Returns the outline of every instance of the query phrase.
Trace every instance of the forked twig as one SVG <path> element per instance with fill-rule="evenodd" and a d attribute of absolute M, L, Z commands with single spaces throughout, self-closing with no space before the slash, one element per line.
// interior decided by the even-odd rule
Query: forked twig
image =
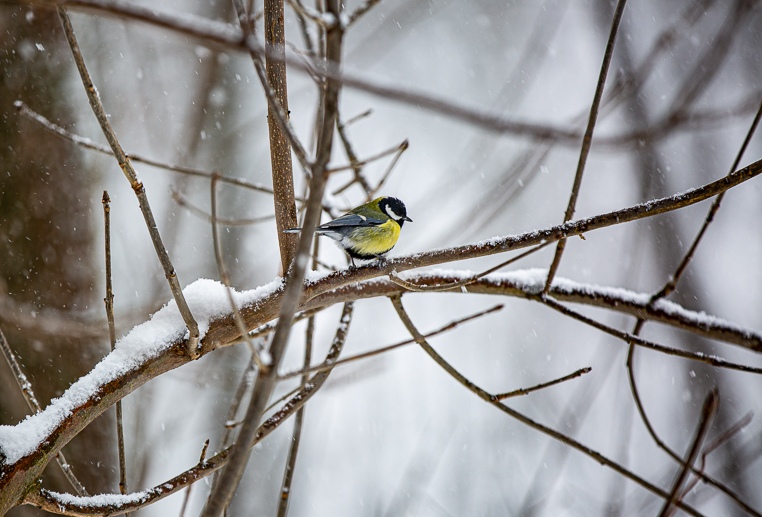
<path fill-rule="evenodd" d="M 722 192 L 714 200 L 708 211 L 702 226 L 671 277 L 659 291 L 652 295 L 649 301 L 649 307 L 653 307 L 658 301 L 670 295 L 676 288 L 679 281 L 691 262 L 709 226 L 713 222 L 726 192 Z M 654 443 L 680 464 L 683 460 L 661 439 L 651 423 L 640 396 L 635 377 L 634 364 L 635 346 L 630 345 L 626 364 L 631 394 L 641 420 L 645 426 Z M 691 466 L 691 470 L 697 475 L 696 480 L 701 479 L 722 491 L 751 515 L 760 515 L 728 487 Z M 741 146 L 738 151 L 728 174 L 732 174 L 738 166 L 757 128 L 762 117 L 762 103 L 760 103 L 756 114 Z M 638 336 L 647 321 L 640 317 L 636 322 L 632 332 L 633 335 Z"/>
<path fill-rule="evenodd" d="M 670 491 L 669 498 L 664 504 L 659 514 L 659 517 L 668 517 L 674 513 L 676 503 L 681 500 L 683 495 L 681 488 L 687 478 L 700 451 L 709 429 L 719 407 L 719 392 L 715 389 L 709 393 L 704 402 L 701 414 L 694 438 L 692 441 L 691 446 L 674 481 Z"/>
<path fill-rule="evenodd" d="M 660 488 L 614 461 L 568 436 L 543 425 L 510 408 L 500 401 L 493 395 L 479 387 L 465 377 L 436 352 L 421 334 L 410 319 L 402 305 L 400 295 L 391 297 L 392 303 L 402 322 L 415 340 L 431 358 L 456 380 L 470 391 L 489 404 L 530 427 L 583 453 L 599 463 L 608 467 L 649 491 L 666 500 L 669 498 L 669 494 Z M 682 501 L 676 501 L 676 505 L 689 514 L 697 517 L 701 517 L 700 513 Z"/>
<path fill-rule="evenodd" d="M 192 489 L 194 485 L 189 485 L 187 490 L 186 490 L 184 498 L 179 517 L 184 517 L 189 503 Z M 200 465 L 204 463 L 206 458 L 206 454 L 210 443 L 210 439 L 207 439 L 204 444 L 201 451 L 199 461 Z"/>

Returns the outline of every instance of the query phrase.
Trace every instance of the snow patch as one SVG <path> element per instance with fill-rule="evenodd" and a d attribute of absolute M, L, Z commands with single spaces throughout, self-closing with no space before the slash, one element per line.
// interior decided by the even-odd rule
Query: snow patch
<path fill-rule="evenodd" d="M 178 310 L 176 302 L 172 300 L 145 322 L 135 327 L 117 342 L 115 350 L 102 359 L 89 373 L 78 380 L 60 397 L 55 399 L 41 412 L 30 416 L 15 426 L 0 426 L 0 455 L 6 463 L 11 464 L 32 453 L 78 407 L 84 404 L 104 385 L 140 367 L 189 335 L 188 331 Z M 222 283 L 207 279 L 200 279 L 186 287 L 183 291 L 189 307 L 199 326 L 200 338 L 204 337 L 212 321 L 231 311 L 226 288 Z M 256 304 L 283 288 L 283 278 L 277 278 L 266 285 L 240 293 L 233 291 L 233 299 L 239 307 Z"/>

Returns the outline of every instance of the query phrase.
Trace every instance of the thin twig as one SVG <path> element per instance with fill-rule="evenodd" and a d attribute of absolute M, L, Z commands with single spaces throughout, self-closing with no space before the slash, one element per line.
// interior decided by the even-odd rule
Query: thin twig
<path fill-rule="evenodd" d="M 202 517 L 218 517 L 229 504 L 238 486 L 255 439 L 258 424 L 276 383 L 278 368 L 284 355 L 290 333 L 293 316 L 296 311 L 302 289 L 309 253 L 313 230 L 317 224 L 322 210 L 321 205 L 325 184 L 327 166 L 331 153 L 340 85 L 338 81 L 329 79 L 323 92 L 325 100 L 323 117 L 318 137 L 316 156 L 310 180 L 310 191 L 303 228 L 299 238 L 295 257 L 289 270 L 279 313 L 279 320 L 269 349 L 270 363 L 263 365 L 254 387 L 254 391 L 236 443 L 231 452 L 229 463 L 220 477 L 220 481 L 210 495 Z M 338 24 L 326 32 L 327 60 L 338 64 L 341 59 L 343 32 Z M 340 10 L 339 0 L 328 0 L 327 5 L 328 12 L 338 17 Z"/>
<path fill-rule="evenodd" d="M 303 374 L 319 371 L 370 357 L 374 357 L 416 342 L 414 339 L 407 339 L 397 343 L 366 352 L 348 356 L 330 365 L 318 365 L 303 369 L 284 373 L 278 377 L 282 380 L 289 379 Z M 464 323 L 503 309 L 505 305 L 499 304 L 492 307 L 468 316 L 457 319 L 440 328 L 425 334 L 424 337 L 429 338 L 454 329 Z"/>
<path fill-rule="evenodd" d="M 302 35 L 306 49 L 306 55 L 313 59 L 316 57 L 315 49 L 316 44 L 313 41 L 308 28 L 307 21 L 306 23 L 307 18 L 301 14 L 298 10 L 295 9 L 297 19 Z"/>
<path fill-rule="evenodd" d="M 186 490 L 184 498 L 179 517 L 184 517 L 189 503 L 192 489 L 194 485 L 189 485 L 187 490 Z M 206 455 L 210 442 L 208 438 L 203 445 L 199 460 L 199 464 L 204 464 L 206 457 Z"/>
<path fill-rule="evenodd" d="M 344 186 L 334 190 L 332 195 L 337 195 L 356 183 L 360 184 L 367 196 L 367 200 L 370 200 L 370 194 L 371 187 L 364 175 L 362 170 L 363 164 L 361 164 L 348 137 L 345 126 L 337 116 L 337 130 L 345 152 L 350 163 L 349 167 L 353 170 L 354 175 L 353 179 L 348 182 Z M 336 172 L 335 168 L 332 172 Z"/>
<path fill-rule="evenodd" d="M 120 167 L 136 195 L 154 247 L 163 269 L 174 299 L 185 324 L 189 331 L 188 352 L 191 358 L 196 359 L 201 355 L 198 349 L 199 341 L 199 332 L 198 325 L 193 317 L 182 292 L 178 278 L 166 249 L 163 243 L 149 203 L 144 185 L 139 180 L 136 172 L 117 139 L 101 101 L 87 69 L 70 20 L 65 8 L 59 6 L 57 10 L 68 42 L 91 107 Z"/>
<path fill-rule="evenodd" d="M 347 20 L 345 29 L 349 28 L 371 9 L 381 1 L 379 0 L 367 0 L 349 15 Z"/>
<path fill-rule="evenodd" d="M 6 339 L 2 329 L 0 329 L 0 349 L 9 366 L 25 400 L 29 408 L 33 413 L 37 413 L 41 411 L 41 407 L 35 396 L 31 383 L 23 372 L 21 366 L 17 360 L 14 353 Z"/>
<path fill-rule="evenodd" d="M 211 224 L 214 253 L 220 279 L 225 286 L 227 296 L 235 322 L 241 335 L 245 340 L 256 364 L 258 368 L 261 367 L 261 359 L 257 350 L 248 334 L 248 330 L 242 317 L 233 293 L 230 276 L 222 252 L 222 248 L 217 221 L 217 177 L 213 176 L 211 182 L 210 190 L 211 202 Z"/>
<path fill-rule="evenodd" d="M 83 148 L 92 150 L 114 158 L 115 154 L 111 148 L 93 141 L 88 138 L 73 133 L 56 124 L 34 111 L 21 101 L 15 101 L 14 105 L 21 115 L 39 124 L 45 129 L 68 141 Z M 169 163 L 157 160 L 137 154 L 130 153 L 126 155 L 131 161 L 148 165 L 184 175 L 209 179 L 216 173 Z M 242 187 L 248 189 L 273 195 L 272 188 L 240 178 L 226 176 L 219 174 L 219 181 Z M 305 200 L 297 197 L 297 202 Z"/>
<path fill-rule="evenodd" d="M 354 116 L 343 122 L 342 124 L 345 129 L 364 118 L 368 117 L 373 114 L 373 109 L 368 109 Z"/>
<path fill-rule="evenodd" d="M 239 425 L 235 420 L 245 396 L 249 392 L 254 380 L 257 369 L 253 354 L 250 354 L 250 360 L 248 366 L 244 369 L 241 379 L 231 400 L 224 426 L 224 431 L 220 443 L 220 449 L 224 450 L 232 444 L 233 429 Z M 219 481 L 219 470 L 214 473 L 211 485 L 213 490 L 216 485 Z"/>
<path fill-rule="evenodd" d="M 292 437 L 288 453 L 285 470 L 280 492 L 280 498 L 278 508 L 278 517 L 286 517 L 288 513 L 288 509 L 291 498 L 293 480 L 297 457 L 300 445 L 305 414 L 305 408 L 301 407 L 296 414 L 292 433 Z M 305 335 L 303 366 L 303 372 L 300 385 L 303 386 L 307 384 L 309 378 L 307 370 L 311 364 L 315 325 L 315 317 L 313 313 L 308 319 Z M 315 239 L 313 243 L 313 257 L 317 257 L 319 252 L 319 239 Z M 317 260 L 313 259 L 312 267 L 317 268 Z"/>
<path fill-rule="evenodd" d="M 567 208 L 564 217 L 564 222 L 571 220 L 574 214 L 587 159 L 592 143 L 593 134 L 597 120 L 598 113 L 609 68 L 619 27 L 627 0 L 619 0 L 614 14 L 601 68 L 599 75 L 586 129 L 584 134 L 576 172 Z M 558 242 L 553 260 L 551 264 L 545 286 L 544 293 L 548 292 L 558 268 L 567 241 L 563 239 Z"/>
<path fill-rule="evenodd" d="M 653 299 L 656 300 L 670 295 L 675 289 L 677 284 L 690 263 L 708 227 L 713 221 L 715 216 L 721 205 L 725 192 L 718 195 L 713 202 L 699 231 L 688 250 L 668 282 L 664 286 L 661 290 L 654 295 Z M 727 175 L 732 174 L 738 166 L 749 145 L 762 117 L 762 102 L 761 102 L 750 127 Z"/>
<path fill-rule="evenodd" d="M 393 159 L 389 164 L 386 170 L 382 175 L 375 187 L 374 187 L 370 193 L 369 198 L 373 198 L 382 187 L 388 179 L 399 161 L 403 153 L 408 149 L 409 145 L 408 141 L 406 140 L 402 142 L 402 143 L 395 154 Z"/>
<path fill-rule="evenodd" d="M 692 360 L 717 367 L 757 374 L 762 374 L 762 368 L 735 363 L 701 353 L 696 353 L 667 347 L 654 342 L 643 339 L 637 336 L 611 327 L 587 317 L 559 303 L 548 295 L 537 295 L 534 299 L 563 314 L 586 324 L 615 337 L 629 344 L 653 350 L 664 354 Z"/>
<path fill-rule="evenodd" d="M 674 513 L 675 506 L 682 498 L 681 488 L 688 476 L 693 464 L 698 456 L 711 424 L 716 414 L 719 407 L 719 393 L 716 388 L 709 393 L 704 402 L 701 414 L 694 438 L 671 488 L 669 498 L 665 503 L 659 513 L 659 517 L 668 517 Z"/>
<path fill-rule="evenodd" d="M 180 206 L 189 210 L 190 212 L 211 222 L 213 218 L 211 214 L 196 206 L 186 197 L 174 188 L 170 190 L 170 197 Z M 275 216 L 273 215 L 264 216 L 250 219 L 231 219 L 219 217 L 214 218 L 216 222 L 225 226 L 232 227 L 249 226 L 273 220 Z M 219 176 L 217 181 L 222 180 Z"/>
<path fill-rule="evenodd" d="M 312 74 L 316 74 L 339 81 L 342 85 L 402 104 L 410 105 L 462 121 L 495 133 L 513 134 L 529 138 L 535 141 L 551 141 L 568 146 L 578 146 L 581 135 L 576 130 L 535 123 L 511 120 L 493 111 L 479 110 L 447 99 L 439 98 L 427 92 L 421 92 L 395 86 L 381 84 L 377 79 L 371 79 L 349 72 L 341 72 L 337 66 L 329 64 L 325 69 L 317 71 L 301 62 L 299 58 L 287 54 L 284 61 L 297 70 Z M 265 49 L 253 38 L 244 38 L 240 32 L 226 23 L 218 22 L 187 14 L 173 14 L 119 0 L 39 0 L 41 5 L 62 5 L 84 8 L 122 18 L 133 19 L 201 39 L 207 44 L 217 44 L 230 48 L 247 51 L 258 56 L 265 56 Z M 637 139 L 632 132 L 624 135 L 616 135 L 599 139 L 598 144 L 603 146 L 615 141 L 619 146 L 624 139 L 630 147 Z M 294 149 L 295 153 L 301 160 L 300 152 Z"/>
<path fill-rule="evenodd" d="M 400 277 L 394 272 L 389 273 L 389 279 L 396 284 L 410 291 L 424 292 L 443 291 L 467 286 L 474 283 L 488 275 L 522 259 L 548 246 L 552 242 L 548 241 L 540 244 L 524 252 L 482 272 L 460 281 L 433 285 L 417 284 L 404 279 Z"/>
<path fill-rule="evenodd" d="M 720 207 L 725 193 L 723 192 L 715 198 L 699 231 L 671 277 L 659 291 L 652 295 L 649 301 L 649 307 L 653 307 L 660 300 L 670 295 L 675 289 L 677 284 L 688 267 L 702 239 Z M 631 394 L 639 415 L 654 443 L 680 464 L 681 459 L 659 436 L 648 417 L 637 386 L 634 368 L 634 361 L 635 347 L 630 345 L 626 364 Z M 750 127 L 730 169 L 729 175 L 735 170 L 743 156 L 758 126 L 762 113 L 762 102 L 759 107 Z M 721 490 L 750 514 L 758 514 L 727 487 L 713 479 L 709 479 L 702 472 L 692 469 L 700 478 Z M 638 337 L 646 321 L 642 317 L 636 321 L 632 334 Z"/>
<path fill-rule="evenodd" d="M 718 448 L 727 442 L 752 422 L 752 414 L 750 411 L 740 419 L 736 423 L 705 446 L 702 450 L 699 466 L 692 471 L 697 474 L 689 484 L 683 489 L 683 496 L 692 490 L 698 482 L 703 480 L 706 476 L 704 472 L 707 457 Z M 744 508 L 750 515 L 759 516 L 760 514 L 749 507 L 748 509 Z M 736 499 L 735 493 L 728 494 L 733 498 Z"/>
<path fill-rule="evenodd" d="M 288 2 L 294 10 L 300 17 L 308 19 L 317 25 L 326 28 L 330 28 L 336 23 L 336 19 L 329 16 L 325 16 L 325 14 L 303 5 L 300 0 L 288 0 Z"/>
<path fill-rule="evenodd" d="M 601 464 L 608 467 L 651 492 L 666 500 L 669 494 L 616 462 L 608 458 L 568 436 L 543 425 L 510 408 L 500 401 L 493 395 L 479 387 L 465 377 L 436 352 L 421 334 L 410 319 L 401 302 L 401 296 L 392 296 L 391 300 L 398 315 L 410 334 L 430 357 L 458 382 L 480 398 L 494 407 L 534 429 L 579 451 Z M 692 515 L 700 517 L 700 513 L 682 501 L 677 501 L 676 504 L 684 511 Z"/>
<path fill-rule="evenodd" d="M 592 367 L 584 367 L 573 372 L 565 376 L 527 388 L 522 388 L 501 394 L 496 394 L 495 397 L 499 400 L 503 400 L 514 397 L 527 395 L 533 392 L 553 386 L 576 378 L 586 374 L 592 371 Z"/>
<path fill-rule="evenodd" d="M 115 350 L 116 338 L 114 311 L 114 298 L 112 285 L 111 240 L 110 205 L 110 199 L 107 191 L 104 190 L 102 199 L 104 218 L 104 230 L 106 289 L 106 296 L 104 299 L 105 308 L 108 322 L 111 351 Z M 119 490 L 122 495 L 127 494 L 125 449 L 124 441 L 122 404 L 120 399 L 116 403 L 116 418 L 118 453 L 119 469 Z"/>

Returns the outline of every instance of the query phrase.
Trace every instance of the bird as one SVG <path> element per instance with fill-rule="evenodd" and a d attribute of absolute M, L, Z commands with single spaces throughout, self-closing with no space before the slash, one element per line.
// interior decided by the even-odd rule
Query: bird
<path fill-rule="evenodd" d="M 349 256 L 352 266 L 355 267 L 354 259 L 364 260 L 383 259 L 383 255 L 394 247 L 399 237 L 401 228 L 405 221 L 414 222 L 407 215 L 406 207 L 402 201 L 394 197 L 383 196 L 356 207 L 345 214 L 315 228 L 315 233 L 329 237 L 334 240 Z M 299 233 L 303 228 L 284 229 L 284 233 Z"/>

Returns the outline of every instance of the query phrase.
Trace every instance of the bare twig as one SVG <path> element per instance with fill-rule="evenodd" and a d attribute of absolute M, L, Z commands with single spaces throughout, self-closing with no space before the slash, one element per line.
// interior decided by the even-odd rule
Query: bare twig
<path fill-rule="evenodd" d="M 699 467 L 691 469 L 696 475 L 683 491 L 683 496 L 692 490 L 699 481 L 703 481 L 707 476 L 703 473 L 707 456 L 734 437 L 752 422 L 752 412 L 745 415 L 737 422 L 727 430 L 703 447 L 699 464 Z M 743 509 L 753 516 L 757 517 L 761 514 L 750 507 L 738 499 L 736 495 L 731 492 L 729 496 L 739 502 Z"/>
<path fill-rule="evenodd" d="M 280 492 L 280 499 L 278 507 L 278 517 L 286 517 L 288 513 L 288 509 L 291 498 L 292 490 L 292 485 L 298 452 L 302 434 L 302 430 L 305 414 L 305 408 L 301 407 L 296 414 L 292 433 L 292 437 L 288 453 L 285 470 Z M 303 366 L 303 372 L 301 380 L 301 386 L 305 386 L 309 379 L 307 370 L 311 363 L 314 337 L 315 321 L 314 314 L 309 317 L 305 332 L 305 336 Z M 313 257 L 317 257 L 319 252 L 319 239 L 315 239 L 313 245 Z M 317 268 L 317 260 L 313 259 L 312 267 Z"/>
<path fill-rule="evenodd" d="M 185 175 L 210 179 L 213 175 L 218 174 L 219 181 L 227 183 L 248 189 L 269 194 L 273 194 L 272 188 L 240 178 L 227 176 L 216 173 L 169 163 L 136 154 L 127 154 L 129 160 Z M 17 101 L 13 104 L 21 114 L 62 138 L 84 148 L 89 149 L 110 156 L 116 156 L 111 148 L 93 141 L 88 138 L 75 134 L 52 122 L 38 113 L 34 111 L 21 101 Z M 296 201 L 305 201 L 298 197 Z"/>
<path fill-rule="evenodd" d="M 410 291 L 426 292 L 437 291 L 444 291 L 467 286 L 486 276 L 522 259 L 548 246 L 552 242 L 548 242 L 542 243 L 531 249 L 496 265 L 480 273 L 459 281 L 450 283 L 430 285 L 424 284 L 417 284 L 399 277 L 394 271 L 389 274 L 389 279 L 396 284 Z"/>
<path fill-rule="evenodd" d="M 75 35 L 74 30 L 65 8 L 58 6 L 58 13 L 91 107 L 111 148 L 122 170 L 136 195 L 154 247 L 163 269 L 171 291 L 183 319 L 189 331 L 188 352 L 191 358 L 196 359 L 201 355 L 198 349 L 199 339 L 199 332 L 198 325 L 193 317 L 182 292 L 178 278 L 166 249 L 163 243 L 149 203 L 144 185 L 139 180 L 136 172 L 117 139 L 87 69 Z"/>
<path fill-rule="evenodd" d="M 347 157 L 350 163 L 349 168 L 353 170 L 354 177 L 343 186 L 338 188 L 333 191 L 333 195 L 338 195 L 355 183 L 359 184 L 366 194 L 366 199 L 370 201 L 370 195 L 371 187 L 364 175 L 362 170 L 363 164 L 361 164 L 348 137 L 345 126 L 337 116 L 337 130 Z M 334 169 L 335 172 L 344 169 Z"/>
<path fill-rule="evenodd" d="M 23 372 L 21 366 L 17 360 L 14 353 L 6 339 L 2 329 L 0 329 L 0 349 L 9 366 L 25 400 L 30 410 L 34 413 L 41 411 L 41 407 L 35 396 L 31 383 Z"/>
<path fill-rule="evenodd" d="M 362 167 L 374 161 L 394 153 L 398 155 L 402 152 L 407 149 L 409 145 L 407 140 L 394 147 L 383 151 L 363 160 L 358 158 L 350 141 L 346 129 L 346 124 L 337 119 L 337 129 L 346 154 L 350 162 L 350 165 L 335 167 L 328 172 L 333 173 L 352 168 L 354 175 L 353 179 L 344 185 L 334 190 L 333 194 L 336 195 L 342 192 L 355 183 L 359 183 L 366 194 L 366 199 L 371 199 L 373 190 L 367 179 L 362 172 Z M 395 164 L 398 156 L 393 161 Z"/>
<path fill-rule="evenodd" d="M 185 494 L 179 517 L 184 517 L 189 503 L 192 489 L 194 485 L 189 485 L 187 490 Z M 210 439 L 207 439 L 204 444 L 201 451 L 199 460 L 199 464 L 203 464 L 205 462 L 207 450 L 210 443 Z"/>
<path fill-rule="evenodd" d="M 654 295 L 653 300 L 657 300 L 670 295 L 675 289 L 677 284 L 689 265 L 709 225 L 713 222 L 715 216 L 721 205 L 725 192 L 721 192 L 714 200 L 699 231 L 688 250 L 668 282 L 664 286 L 661 290 Z M 745 153 L 762 117 L 762 102 L 761 102 L 751 125 L 728 173 L 731 174 L 735 171 Z"/>
<path fill-rule="evenodd" d="M 480 398 L 494 407 L 534 429 L 575 449 L 593 459 L 599 463 L 608 467 L 665 500 L 669 498 L 669 494 L 621 465 L 584 445 L 570 437 L 543 425 L 510 408 L 500 401 L 493 395 L 479 387 L 465 377 L 436 352 L 421 334 L 410 319 L 402 305 L 400 296 L 393 296 L 391 300 L 400 319 L 415 340 L 433 360 L 458 382 Z M 701 516 L 699 512 L 682 501 L 675 501 L 680 508 L 690 515 Z"/>
<path fill-rule="evenodd" d="M 232 443 L 233 429 L 239 425 L 235 420 L 245 396 L 249 392 L 254 380 L 257 371 L 257 367 L 253 354 L 250 354 L 250 360 L 248 365 L 244 370 L 240 381 L 232 398 L 225 421 L 224 430 L 220 443 L 220 449 L 227 449 Z M 214 473 L 212 484 L 212 491 L 219 481 L 219 471 Z"/>
<path fill-rule="evenodd" d="M 592 371 L 592 367 L 586 367 L 577 370 L 565 376 L 543 383 L 527 388 L 522 388 L 501 394 L 496 394 L 495 397 L 499 400 L 503 400 L 514 397 L 527 395 L 533 392 L 560 384 L 567 381 L 571 380 L 586 374 Z"/>
<path fill-rule="evenodd" d="M 186 208 L 192 213 L 209 221 L 212 222 L 212 216 L 211 214 L 196 206 L 188 199 L 175 189 L 171 189 L 170 194 L 172 199 L 180 206 Z M 217 217 L 215 219 L 217 223 L 229 227 L 248 226 L 265 222 L 270 221 L 274 219 L 274 215 L 268 215 L 250 219 L 232 219 Z M 221 181 L 221 177 L 218 177 L 217 181 Z"/>
<path fill-rule="evenodd" d="M 312 372 L 320 371 L 363 359 L 374 357 L 416 342 L 412 339 L 407 339 L 397 343 L 362 353 L 348 356 L 329 365 L 322 364 L 295 371 L 287 372 L 278 376 L 283 380 L 306 374 Z M 499 304 L 490 308 L 462 318 L 455 320 L 440 328 L 425 334 L 424 337 L 429 338 L 454 329 L 464 323 L 503 309 L 505 305 Z"/>
<path fill-rule="evenodd" d="M 641 338 L 637 336 L 608 326 L 585 316 L 559 303 L 546 295 L 538 295 L 536 299 L 551 308 L 563 314 L 586 324 L 615 337 L 629 344 L 657 351 L 667 355 L 681 357 L 717 367 L 757 374 L 762 374 L 762 368 L 754 367 L 742 364 L 730 362 L 720 358 L 701 353 L 696 353 L 667 347 Z"/>
<path fill-rule="evenodd" d="M 409 145 L 406 139 L 400 146 L 397 151 L 392 160 L 389 164 L 386 170 L 382 175 L 375 187 L 370 193 L 369 198 L 373 198 L 382 187 L 389 177 L 396 166 L 396 165 L 401 157 L 403 152 L 407 150 Z"/>
<path fill-rule="evenodd" d="M 248 335 L 247 328 L 239 310 L 238 305 L 234 298 L 232 289 L 230 276 L 222 252 L 222 248 L 217 221 L 217 177 L 213 176 L 211 182 L 210 190 L 211 200 L 211 219 L 213 243 L 214 251 L 220 279 L 225 286 L 228 299 L 235 322 L 242 337 L 245 339 L 254 361 L 259 369 L 261 366 L 261 360 L 258 352 L 251 339 Z"/>
<path fill-rule="evenodd" d="M 693 464 L 698 456 L 711 424 L 717 412 L 719 405 L 719 392 L 715 389 L 709 393 L 704 402 L 698 426 L 690 448 L 674 481 L 668 499 L 663 506 L 659 514 L 660 517 L 667 517 L 674 513 L 675 506 L 682 498 L 681 488 L 688 476 Z"/>
<path fill-rule="evenodd" d="M 106 294 L 104 301 L 108 322 L 111 351 L 115 350 L 116 336 L 114 314 L 114 298 L 112 285 L 111 252 L 110 200 L 108 192 L 104 190 L 102 200 L 104 216 L 105 256 Z M 127 494 L 125 451 L 123 425 L 122 405 L 121 400 L 116 402 L 116 419 L 117 435 L 119 470 L 119 489 L 121 494 Z"/>
<path fill-rule="evenodd" d="M 376 80 L 371 80 L 350 72 L 340 72 L 336 66 L 330 66 L 318 71 L 293 56 L 287 54 L 284 61 L 296 69 L 311 74 L 316 74 L 339 81 L 345 86 L 400 103 L 414 106 L 462 121 L 495 133 L 513 134 L 530 138 L 536 141 L 551 141 L 568 146 L 578 146 L 581 135 L 576 130 L 529 122 L 510 120 L 504 116 L 490 111 L 476 109 L 447 99 L 438 98 L 431 94 L 383 84 Z M 125 18 L 137 20 L 201 39 L 208 44 L 212 43 L 250 52 L 258 56 L 265 56 L 265 49 L 253 38 L 245 38 L 227 23 L 217 22 L 186 14 L 172 14 L 118 0 L 34 0 L 42 5 L 62 5 L 83 8 Z M 637 140 L 633 133 L 598 139 L 598 144 L 603 146 L 613 141 L 619 142 L 626 141 L 628 146 Z M 294 148 L 294 152 L 300 160 L 307 155 L 302 153 L 303 149 Z M 284 116 L 279 123 L 288 123 Z M 289 137 L 290 143 L 294 146 L 296 142 Z"/>
<path fill-rule="evenodd" d="M 315 24 L 324 28 L 329 28 L 338 22 L 336 19 L 330 16 L 325 16 L 325 14 L 302 4 L 300 0 L 287 0 L 297 14 L 301 17 L 311 20 Z"/>
<path fill-rule="evenodd" d="M 576 204 L 587 159 L 592 143 L 593 134 L 597 120 L 600 105 L 611 59 L 613 55 L 614 46 L 624 9 L 626 4 L 626 0 L 618 0 L 611 27 L 597 83 L 593 101 L 591 107 L 587 127 L 584 134 L 579 159 L 567 208 L 564 217 L 564 222 L 570 221 L 575 212 Z M 563 239 L 558 242 L 553 260 L 549 270 L 544 292 L 548 292 L 560 263 L 567 240 Z"/>
<path fill-rule="evenodd" d="M 318 223 L 325 184 L 325 173 L 332 149 L 333 133 L 338 105 L 339 81 L 328 79 L 324 92 L 324 114 L 318 137 L 316 157 L 310 181 L 310 190 L 305 218 L 300 236 L 295 258 L 289 271 L 279 313 L 279 320 L 269 350 L 271 363 L 263 365 L 254 387 L 254 392 L 236 443 L 231 453 L 229 464 L 221 476 L 216 490 L 212 491 L 203 514 L 204 517 L 218 517 L 229 504 L 239 483 L 249 456 L 249 452 L 256 436 L 257 426 L 277 381 L 277 370 L 284 354 L 291 328 L 291 323 L 299 301 L 306 269 L 313 229 Z M 343 33 L 338 25 L 327 31 L 326 38 L 327 59 L 334 63 L 340 63 Z M 340 9 L 338 0 L 330 0 L 327 4 L 328 12 L 338 17 Z"/>
<path fill-rule="evenodd" d="M 348 28 L 358 21 L 359 19 L 371 9 L 381 1 L 379 0 L 365 0 L 365 2 L 353 11 L 348 17 L 345 29 Z"/>
<path fill-rule="evenodd" d="M 365 192 L 368 200 L 374 197 L 388 177 L 404 151 L 408 149 L 409 145 L 406 139 L 399 145 L 376 154 L 363 160 L 358 160 L 351 149 L 351 145 L 348 140 L 345 134 L 341 138 L 351 162 L 349 166 L 341 166 L 328 171 L 332 173 L 352 168 L 355 174 L 354 178 L 344 185 L 336 189 L 333 193 L 334 195 L 339 194 L 355 183 L 359 183 Z M 379 181 L 375 187 L 371 187 L 366 179 L 362 174 L 362 167 L 374 161 L 384 157 L 394 153 L 394 157 Z"/>

